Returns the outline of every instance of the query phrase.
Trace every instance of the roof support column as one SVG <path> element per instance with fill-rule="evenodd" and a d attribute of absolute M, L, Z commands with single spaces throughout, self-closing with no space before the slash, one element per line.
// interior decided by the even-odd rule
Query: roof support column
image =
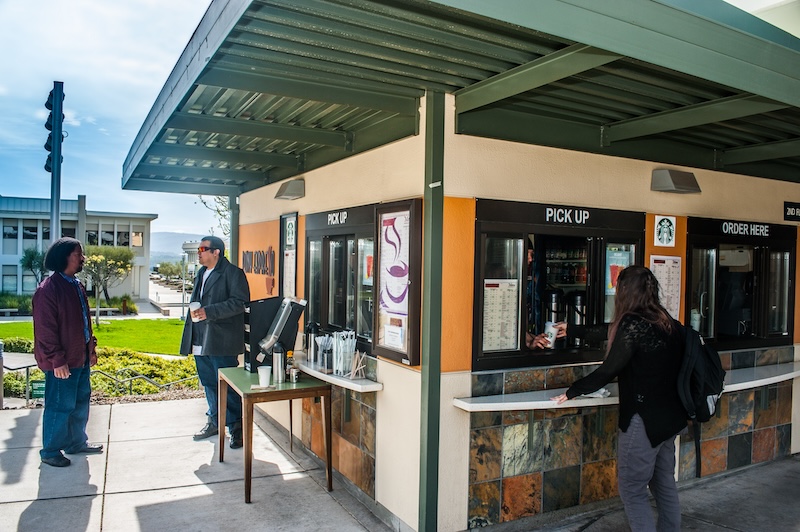
<path fill-rule="evenodd" d="M 230 228 L 229 255 L 231 263 L 237 266 L 242 265 L 239 257 L 239 217 L 240 213 L 239 200 L 239 195 L 234 196 L 229 196 Z"/>
<path fill-rule="evenodd" d="M 422 337 L 421 433 L 419 512 L 419 532 L 432 532 L 437 530 L 438 504 L 440 402 L 441 376 L 441 354 L 442 276 L 444 145 L 445 102 L 444 93 L 429 91 L 426 95 L 425 164 L 425 177 L 423 239 L 423 252 L 424 262 L 422 296 Z"/>

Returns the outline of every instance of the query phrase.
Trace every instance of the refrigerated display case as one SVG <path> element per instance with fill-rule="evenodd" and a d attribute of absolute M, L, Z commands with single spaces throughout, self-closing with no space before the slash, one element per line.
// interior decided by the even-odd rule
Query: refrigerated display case
<path fill-rule="evenodd" d="M 642 243 L 645 221 L 644 213 L 486 200 L 479 200 L 477 209 L 476 248 L 479 252 L 476 257 L 475 330 L 473 369 L 480 369 L 551 364 L 577 361 L 598 360 L 602 358 L 608 323 L 612 320 L 617 276 L 623 267 L 642 261 Z M 531 348 L 533 338 L 544 331 L 546 322 L 567 322 L 567 337 L 556 341 L 553 349 L 540 350 Z"/>

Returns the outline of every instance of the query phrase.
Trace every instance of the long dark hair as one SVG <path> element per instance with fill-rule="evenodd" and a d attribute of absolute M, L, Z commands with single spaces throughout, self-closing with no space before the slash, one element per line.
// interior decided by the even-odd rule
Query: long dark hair
<path fill-rule="evenodd" d="M 608 350 L 611 347 L 620 322 L 624 316 L 631 314 L 637 315 L 666 332 L 670 332 L 673 327 L 673 321 L 669 314 L 661 304 L 659 297 L 659 283 L 653 273 L 646 266 L 632 265 L 621 271 L 617 280 L 614 318 L 610 325 L 608 339 Z"/>
<path fill-rule="evenodd" d="M 68 264 L 68 256 L 77 248 L 82 248 L 81 242 L 75 238 L 67 237 L 62 237 L 52 243 L 46 252 L 44 259 L 44 266 L 49 270 L 55 272 L 63 272 L 66 268 Z"/>

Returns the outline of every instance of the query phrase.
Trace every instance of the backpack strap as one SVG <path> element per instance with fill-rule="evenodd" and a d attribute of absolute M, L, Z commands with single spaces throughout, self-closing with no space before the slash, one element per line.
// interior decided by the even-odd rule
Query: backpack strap
<path fill-rule="evenodd" d="M 696 476 L 697 478 L 701 477 L 701 451 L 700 438 L 701 434 L 700 425 L 696 420 L 691 421 L 695 448 L 696 470 Z"/>

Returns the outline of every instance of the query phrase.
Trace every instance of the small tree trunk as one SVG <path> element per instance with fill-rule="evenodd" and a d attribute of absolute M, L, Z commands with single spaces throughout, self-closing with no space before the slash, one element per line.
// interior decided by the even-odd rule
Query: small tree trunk
<path fill-rule="evenodd" d="M 110 306 L 111 302 L 110 300 L 110 296 L 108 291 L 108 287 L 104 284 L 103 289 L 104 296 L 106 301 L 106 305 L 109 306 Z"/>
<path fill-rule="evenodd" d="M 95 324 L 98 328 L 100 324 L 100 308 L 99 291 L 99 287 L 97 283 L 95 283 L 95 301 L 96 305 L 95 314 Z"/>

